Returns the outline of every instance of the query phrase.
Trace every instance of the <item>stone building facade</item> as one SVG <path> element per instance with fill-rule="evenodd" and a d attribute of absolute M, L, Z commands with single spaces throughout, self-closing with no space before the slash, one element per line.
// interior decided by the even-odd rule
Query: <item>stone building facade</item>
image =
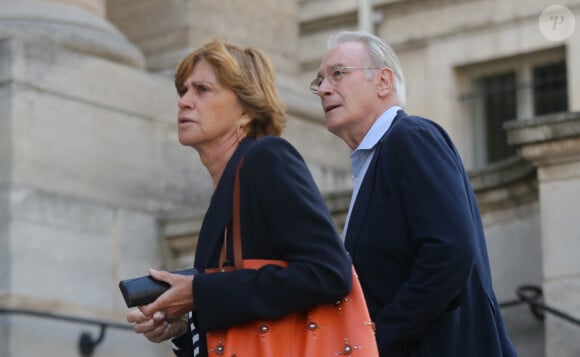
<path fill-rule="evenodd" d="M 211 183 L 194 150 L 179 146 L 176 130 L 176 97 L 171 75 L 180 58 L 207 40 L 218 35 L 241 45 L 262 48 L 275 63 L 279 88 L 290 117 L 284 136 L 303 154 L 340 227 L 343 222 L 351 191 L 349 153 L 344 144 L 326 131 L 318 101 L 308 91 L 329 34 L 339 29 L 368 28 L 389 42 L 399 54 L 407 82 L 408 112 L 429 117 L 443 125 L 453 137 L 471 174 L 484 221 L 496 292 L 501 303 L 515 300 L 517 287 L 530 284 L 542 288 L 544 302 L 573 316 L 580 317 L 580 232 L 575 226 L 580 213 L 580 66 L 580 27 L 580 0 L 561 1 L 556 7 L 544 0 L 284 0 L 0 0 L 0 357 L 41 355 L 77 356 L 80 331 L 87 331 L 94 337 L 99 334 L 98 326 L 34 316 L 23 311 L 112 322 L 93 356 L 170 356 L 168 344 L 153 344 L 123 328 L 126 310 L 116 284 L 121 279 L 144 274 L 148 267 L 171 269 L 192 265 L 198 229 L 211 193 Z M 503 312 L 510 333 L 522 357 L 570 357 L 580 355 L 580 327 L 548 314 L 544 321 L 535 318 L 526 304 L 504 307 Z"/>

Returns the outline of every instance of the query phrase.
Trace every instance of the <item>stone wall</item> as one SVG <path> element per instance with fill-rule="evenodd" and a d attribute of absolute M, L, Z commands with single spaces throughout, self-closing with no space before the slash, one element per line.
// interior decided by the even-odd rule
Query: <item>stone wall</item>
<path fill-rule="evenodd" d="M 580 248 L 580 235 L 577 222 L 580 215 L 580 112 L 547 115 L 528 121 L 508 123 L 507 128 L 509 141 L 520 148 L 522 157 L 534 163 L 538 171 L 542 253 L 542 285 L 546 304 L 579 320 L 580 313 L 580 263 L 578 259 Z M 576 356 L 580 353 L 580 332 L 578 326 L 559 318 L 552 314 L 547 314 L 546 320 L 545 349 L 547 357 Z"/>
<path fill-rule="evenodd" d="M 10 115 L 2 119 L 3 126 L 11 125 L 9 146 L 7 161 L 10 184 L 2 190 L 0 207 L 7 208 L 9 213 L 0 215 L 4 221 L 1 240 L 2 254 L 9 254 L 11 259 L 2 260 L 2 304 L 4 308 L 34 310 L 60 314 L 123 321 L 126 311 L 117 288 L 117 282 L 124 277 L 140 275 L 150 266 L 163 266 L 158 229 L 158 218 L 173 214 L 195 215 L 204 212 L 195 202 L 209 199 L 210 182 L 195 159 L 195 154 L 175 144 L 174 114 L 161 108 L 173 108 L 174 96 L 169 79 L 150 75 L 123 65 L 42 43 L 17 39 L 0 40 L 1 58 L 8 58 L 0 71 L 11 75 L 2 78 L 4 98 L 10 101 Z M 2 322 L 10 327 L 7 357 L 38 355 L 45 349 L 60 356 L 76 356 L 77 327 L 51 321 L 1 316 Z M 189 189 L 191 180 L 207 188 L 198 192 Z M 158 355 L 161 349 L 150 345 L 144 355 Z M 171 164 L 182 166 L 173 172 Z M 39 343 L 26 343 L 30 338 Z"/>

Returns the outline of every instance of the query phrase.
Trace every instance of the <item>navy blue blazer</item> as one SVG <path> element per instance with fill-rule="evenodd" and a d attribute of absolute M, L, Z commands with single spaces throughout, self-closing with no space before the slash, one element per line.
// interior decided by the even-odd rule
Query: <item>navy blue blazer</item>
<path fill-rule="evenodd" d="M 372 318 L 376 325 L 376 334 L 381 356 L 390 357 L 479 357 L 516 356 L 515 351 L 508 337 L 493 290 L 485 240 L 479 211 L 473 191 L 459 155 L 447 133 L 435 123 L 423 118 L 406 115 L 401 109 L 378 145 L 355 202 L 344 242 L 357 270 Z"/>
<path fill-rule="evenodd" d="M 232 217 L 232 196 L 235 173 L 240 159 L 244 158 L 240 179 L 241 221 L 243 255 L 244 259 L 273 259 L 284 260 L 289 263 L 287 268 L 270 265 L 257 270 L 241 270 L 225 273 L 201 274 L 194 278 L 193 290 L 198 328 L 202 333 L 201 351 L 205 353 L 206 349 L 203 332 L 224 328 L 263 318 L 277 318 L 292 312 L 307 309 L 319 304 L 332 302 L 348 294 L 352 285 L 351 267 L 352 263 L 337 233 L 329 211 L 302 157 L 286 140 L 278 137 L 266 137 L 260 139 L 246 138 L 240 145 L 228 163 L 211 200 L 203 222 L 196 251 L 195 266 L 199 271 L 217 267 L 225 229 Z"/>

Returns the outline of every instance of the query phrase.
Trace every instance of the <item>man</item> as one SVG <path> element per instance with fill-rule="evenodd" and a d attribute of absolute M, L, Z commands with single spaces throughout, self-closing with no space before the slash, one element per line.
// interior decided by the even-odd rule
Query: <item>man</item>
<path fill-rule="evenodd" d="M 405 84 L 398 58 L 391 48 L 377 37 L 369 33 L 341 31 L 328 40 L 329 51 L 322 59 L 317 76 L 310 87 L 321 99 L 328 130 L 342 139 L 352 150 L 354 189 L 344 233 L 346 248 L 350 253 L 358 273 L 372 318 L 376 325 L 376 335 L 381 357 L 480 357 L 517 356 L 508 337 L 493 290 L 485 240 L 476 199 L 458 153 L 446 132 L 431 120 L 405 114 L 402 108 L 405 102 Z"/>

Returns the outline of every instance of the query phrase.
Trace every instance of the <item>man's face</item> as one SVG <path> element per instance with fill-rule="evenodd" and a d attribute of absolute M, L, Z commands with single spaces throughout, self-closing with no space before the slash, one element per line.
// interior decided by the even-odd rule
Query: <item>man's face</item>
<path fill-rule="evenodd" d="M 320 97 L 322 106 L 326 117 L 326 125 L 329 131 L 345 140 L 350 147 L 352 138 L 360 142 L 376 118 L 377 114 L 377 108 L 381 105 L 377 92 L 377 69 L 364 69 L 369 67 L 368 52 L 363 44 L 355 42 L 347 42 L 338 45 L 325 55 L 321 62 L 319 69 L 319 87 L 317 93 Z M 336 76 L 338 70 L 347 67 L 355 67 L 350 69 L 344 69 L 341 76 Z"/>

